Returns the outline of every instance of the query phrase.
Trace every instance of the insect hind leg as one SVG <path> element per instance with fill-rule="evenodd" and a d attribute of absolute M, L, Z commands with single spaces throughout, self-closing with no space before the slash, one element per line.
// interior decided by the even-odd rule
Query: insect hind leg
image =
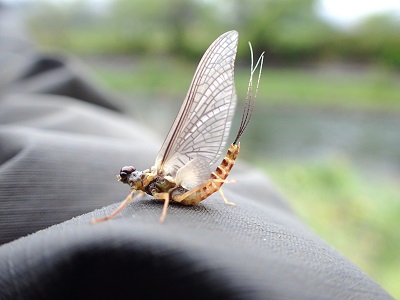
<path fill-rule="evenodd" d="M 236 203 L 228 201 L 223 191 L 222 192 L 222 188 L 220 188 L 219 191 L 225 203 L 225 204 L 233 206 L 236 206 Z"/>

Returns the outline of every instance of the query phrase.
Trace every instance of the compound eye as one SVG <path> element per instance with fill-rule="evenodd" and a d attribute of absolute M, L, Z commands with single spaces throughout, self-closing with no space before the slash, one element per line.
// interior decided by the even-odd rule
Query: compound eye
<path fill-rule="evenodd" d="M 122 178 L 123 174 L 125 176 L 130 174 L 135 171 L 137 170 L 132 166 L 124 166 L 126 167 L 122 167 L 120 171 L 120 175 Z"/>
<path fill-rule="evenodd" d="M 121 168 L 119 176 L 120 176 L 122 182 L 126 183 L 127 179 L 131 173 L 135 171 L 136 169 L 134 167 L 130 166 L 126 166 L 122 168 Z"/>

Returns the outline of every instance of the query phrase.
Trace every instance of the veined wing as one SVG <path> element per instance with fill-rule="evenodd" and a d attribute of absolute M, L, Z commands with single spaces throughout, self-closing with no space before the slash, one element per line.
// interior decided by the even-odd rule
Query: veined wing
<path fill-rule="evenodd" d="M 237 31 L 228 31 L 215 40 L 204 54 L 198 66 L 188 92 L 180 110 L 164 142 L 156 159 L 155 166 L 158 174 L 164 174 L 174 176 L 178 170 L 192 160 L 199 157 L 208 160 L 210 166 L 219 158 L 227 140 L 236 103 L 236 96 L 234 84 L 234 63 L 237 49 L 238 35 Z"/>

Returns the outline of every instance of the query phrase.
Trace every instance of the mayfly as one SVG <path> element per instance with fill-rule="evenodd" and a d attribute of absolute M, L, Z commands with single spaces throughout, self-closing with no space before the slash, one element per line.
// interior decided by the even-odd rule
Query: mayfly
<path fill-rule="evenodd" d="M 226 199 L 221 189 L 232 168 L 239 153 L 240 147 L 239 139 L 249 123 L 254 107 L 254 103 L 259 84 L 264 56 L 263 52 L 254 67 L 253 60 L 253 52 L 250 42 L 251 62 L 250 77 L 242 120 L 236 138 L 229 148 L 225 157 L 215 171 L 211 172 L 210 168 L 219 158 L 225 145 L 230 129 L 236 103 L 236 94 L 234 84 L 234 65 L 238 41 L 238 32 L 230 31 L 223 34 L 214 41 L 204 54 L 197 68 L 185 99 L 173 124 L 160 150 L 153 167 L 143 171 L 138 171 L 132 166 L 126 166 L 122 168 L 117 176 L 119 181 L 130 186 L 131 192 L 115 211 L 106 217 L 92 220 L 93 223 L 108 220 L 117 215 L 127 204 L 131 202 L 138 191 L 140 195 L 148 194 L 153 197 L 164 201 L 160 222 L 164 221 L 170 200 L 185 205 L 192 205 L 197 204 L 219 190 L 226 204 L 235 205 Z M 259 71 L 257 83 L 253 96 L 253 74 L 259 65 Z"/>

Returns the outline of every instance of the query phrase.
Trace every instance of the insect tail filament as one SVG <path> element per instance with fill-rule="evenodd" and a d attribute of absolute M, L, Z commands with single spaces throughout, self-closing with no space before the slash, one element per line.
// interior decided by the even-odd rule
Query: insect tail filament
<path fill-rule="evenodd" d="M 264 57 L 264 51 L 260 56 L 255 66 L 254 65 L 253 55 L 253 51 L 250 41 L 249 45 L 251 56 L 251 62 L 250 77 L 246 97 L 245 103 L 240 126 L 236 137 L 233 143 L 235 146 L 243 133 L 247 126 L 252 116 L 254 110 L 255 102 L 259 86 L 261 76 Z M 256 87 L 254 94 L 253 93 L 253 75 L 257 69 L 259 65 L 259 72 Z"/>

